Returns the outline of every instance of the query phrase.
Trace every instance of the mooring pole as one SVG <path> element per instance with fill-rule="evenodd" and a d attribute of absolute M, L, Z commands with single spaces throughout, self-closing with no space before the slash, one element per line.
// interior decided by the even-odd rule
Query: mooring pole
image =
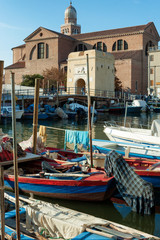
<path fill-rule="evenodd" d="M 2 87 L 3 75 L 4 61 L 0 61 L 0 121 L 1 119 L 1 108 L 2 94 Z"/>
<path fill-rule="evenodd" d="M 91 167 L 93 167 L 93 163 L 92 148 L 92 133 L 91 118 L 91 106 L 90 93 L 90 89 L 89 74 L 89 65 L 88 54 L 86 54 L 87 68 L 87 75 L 88 91 L 88 120 L 89 132 L 90 148 L 90 153 Z"/>
<path fill-rule="evenodd" d="M 34 108 L 33 123 L 33 153 L 36 154 L 37 136 L 37 132 L 38 120 L 38 113 L 39 97 L 39 91 L 40 79 L 35 79 L 35 85 L 34 100 Z"/>
<path fill-rule="evenodd" d="M 20 222 L 19 205 L 19 194 L 18 177 L 18 171 L 17 154 L 17 149 L 16 132 L 16 121 L 15 104 L 16 100 L 15 99 L 15 88 L 14 77 L 14 73 L 11 72 L 11 76 L 12 94 L 12 128 L 13 146 L 13 152 L 14 170 L 14 175 L 15 179 L 14 186 L 15 190 L 16 208 L 16 225 L 17 239 L 20 240 Z"/>
<path fill-rule="evenodd" d="M 4 240 L 5 238 L 5 210 L 4 195 L 4 171 L 3 166 L 0 165 L 0 192 L 1 204 L 0 202 L 1 206 L 1 239 Z"/>

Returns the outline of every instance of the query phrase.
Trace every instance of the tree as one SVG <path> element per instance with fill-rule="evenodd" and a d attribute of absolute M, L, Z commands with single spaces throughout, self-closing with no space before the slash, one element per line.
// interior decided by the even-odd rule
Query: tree
<path fill-rule="evenodd" d="M 117 78 L 116 73 L 117 71 L 115 67 L 115 91 L 117 92 L 122 90 L 122 83 L 118 77 Z"/>
<path fill-rule="evenodd" d="M 43 79 L 43 76 L 39 74 L 34 74 L 32 75 L 23 75 L 23 80 L 21 84 L 21 86 L 27 86 L 34 87 L 35 85 L 35 80 L 36 78 Z"/>
<path fill-rule="evenodd" d="M 67 76 L 66 73 L 63 72 L 63 70 L 60 70 L 56 68 L 52 67 L 51 69 L 47 69 L 43 71 L 43 74 L 44 80 L 46 84 L 49 83 L 48 86 L 49 87 L 54 86 L 56 89 L 58 85 L 62 85 L 62 83 L 65 87 L 66 85 Z"/>

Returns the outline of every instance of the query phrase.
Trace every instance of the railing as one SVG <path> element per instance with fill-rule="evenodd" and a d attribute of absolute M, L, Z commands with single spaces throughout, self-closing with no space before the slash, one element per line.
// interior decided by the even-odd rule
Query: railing
<path fill-rule="evenodd" d="M 155 46 L 153 47 L 149 47 L 148 51 L 149 49 L 149 52 L 154 51 L 160 50 L 160 46 Z"/>
<path fill-rule="evenodd" d="M 68 87 L 70 88 L 66 88 L 65 90 L 61 88 L 58 91 L 58 95 L 74 95 L 87 96 L 87 92 L 86 90 L 82 90 L 82 88 L 74 88 Z M 115 96 L 115 92 L 113 91 L 102 90 L 96 89 L 90 89 L 90 95 L 93 96 L 101 97 L 114 98 Z M 34 96 L 34 89 L 21 89 L 19 90 L 15 90 L 15 95 L 19 98 L 33 98 Z M 50 89 L 40 89 L 40 91 L 39 96 L 42 97 L 56 95 L 57 93 L 57 91 L 55 89 L 54 91 Z M 7 89 L 3 89 L 2 95 L 3 93 L 3 98 L 5 98 L 5 100 L 10 100 L 11 92 L 12 91 Z"/>
<path fill-rule="evenodd" d="M 93 96 L 98 97 L 102 97 L 111 98 L 109 99 L 117 98 L 117 100 L 122 99 L 125 101 L 126 100 L 128 100 L 141 99 L 142 95 L 134 95 L 128 92 L 121 91 L 117 92 L 105 90 L 94 89 L 90 89 L 90 95 Z M 59 88 L 58 93 L 59 96 L 65 95 L 69 96 L 70 95 L 83 96 L 87 96 L 87 89 L 79 88 L 67 87 L 69 88 Z M 29 90 L 26 86 L 26 89 L 20 89 L 16 90 L 15 88 L 15 94 L 19 99 L 34 98 L 34 88 L 30 89 Z M 48 97 L 52 96 L 57 95 L 57 90 L 52 90 L 48 88 L 43 89 L 41 88 L 39 92 L 39 96 L 42 97 Z M 2 94 L 2 100 L 11 100 L 11 91 L 12 90 L 3 88 Z"/>

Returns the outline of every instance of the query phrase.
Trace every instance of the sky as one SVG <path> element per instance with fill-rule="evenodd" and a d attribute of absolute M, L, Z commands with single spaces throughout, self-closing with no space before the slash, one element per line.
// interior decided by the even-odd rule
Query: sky
<path fill-rule="evenodd" d="M 3 60 L 5 67 L 12 64 L 12 48 L 24 44 L 24 39 L 41 26 L 60 33 L 60 26 L 64 23 L 64 14 L 65 10 L 70 4 L 70 0 L 0 0 L 0 60 Z M 160 35 L 160 0 L 72 0 L 72 4 L 75 8 L 77 12 L 77 24 L 81 24 L 81 33 L 100 31 L 146 24 L 153 21 Z"/>

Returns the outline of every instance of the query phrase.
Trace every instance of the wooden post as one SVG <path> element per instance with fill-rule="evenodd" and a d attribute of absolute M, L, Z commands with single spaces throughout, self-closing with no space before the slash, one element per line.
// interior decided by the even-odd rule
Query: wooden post
<path fill-rule="evenodd" d="M 58 108 L 59 105 L 59 82 L 57 80 L 57 97 L 56 102 Z"/>
<path fill-rule="evenodd" d="M 1 119 L 1 108 L 2 94 L 2 87 L 3 75 L 4 61 L 0 61 L 0 121 Z"/>
<path fill-rule="evenodd" d="M 19 194 L 18 177 L 18 171 L 17 154 L 17 149 L 16 132 L 16 121 L 15 104 L 16 100 L 15 99 L 15 92 L 14 77 L 14 73 L 11 72 L 11 76 L 12 94 L 12 127 L 13 145 L 13 152 L 14 170 L 14 175 L 15 179 L 14 186 L 15 190 L 16 208 L 16 223 L 17 239 L 20 240 L 20 222 L 19 205 Z"/>
<path fill-rule="evenodd" d="M 125 111 L 124 126 L 125 128 L 126 125 L 126 120 L 128 107 L 128 102 L 126 102 Z"/>
<path fill-rule="evenodd" d="M 35 79 L 35 85 L 34 100 L 34 108 L 33 123 L 33 153 L 36 154 L 37 136 L 37 131 L 38 117 L 38 113 L 39 97 L 39 89 L 40 79 Z"/>
<path fill-rule="evenodd" d="M 90 147 L 90 153 L 91 167 L 93 167 L 93 163 L 92 148 L 92 133 L 91 118 L 91 106 L 90 93 L 90 89 L 89 74 L 89 67 L 88 54 L 86 54 L 87 68 L 87 75 L 88 91 L 88 123 L 89 131 Z"/>
<path fill-rule="evenodd" d="M 0 190 L 1 206 L 1 239 L 4 240 L 5 238 L 5 210 L 4 195 L 4 170 L 2 166 L 0 164 Z"/>

